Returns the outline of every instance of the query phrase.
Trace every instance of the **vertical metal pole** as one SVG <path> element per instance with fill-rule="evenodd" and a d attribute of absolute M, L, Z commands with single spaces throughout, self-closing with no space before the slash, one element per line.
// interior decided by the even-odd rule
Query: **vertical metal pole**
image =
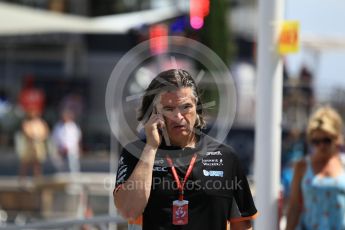
<path fill-rule="evenodd" d="M 120 146 L 118 141 L 114 136 L 112 131 L 110 131 L 110 151 L 109 170 L 110 168 L 109 176 L 111 185 L 114 185 L 114 186 L 109 186 L 113 189 L 109 189 L 109 216 L 115 216 L 117 215 L 117 211 L 114 204 L 113 191 L 115 184 L 115 175 L 117 167 L 118 155 L 119 149 L 120 151 Z M 109 223 L 108 229 L 111 230 L 116 230 L 118 229 L 118 225 L 114 223 Z M 116 118 L 115 114 L 112 114 L 111 118 L 110 119 L 111 124 L 115 124 L 119 122 Z M 115 109 L 114 112 L 118 111 L 119 110 Z"/>
<path fill-rule="evenodd" d="M 111 131 L 110 140 L 110 160 L 109 165 L 110 170 L 109 174 L 111 179 L 113 178 L 114 182 L 110 184 L 115 184 L 115 174 L 117 167 L 118 156 L 117 154 L 119 150 L 119 144 L 118 142 L 112 134 L 112 132 Z M 116 216 L 117 212 L 114 204 L 113 195 L 113 191 L 111 188 L 109 191 L 109 216 Z M 117 224 L 111 223 L 109 223 L 109 230 L 117 230 Z M 114 115 L 112 115 L 111 122 L 117 122 Z M 111 186 L 107 186 L 108 189 Z"/>
<path fill-rule="evenodd" d="M 282 107 L 282 88 L 283 84 L 282 67 L 282 61 L 277 52 L 277 46 L 279 23 L 283 17 L 283 0 L 259 0 L 259 7 L 258 44 L 258 65 L 257 88 L 256 117 L 255 154 L 255 159 L 254 176 L 256 192 L 255 197 L 257 207 L 260 214 L 255 223 L 255 229 L 260 230 L 265 230 L 270 229 L 274 230 L 278 229 L 278 203 L 280 183 L 281 135 Z"/>

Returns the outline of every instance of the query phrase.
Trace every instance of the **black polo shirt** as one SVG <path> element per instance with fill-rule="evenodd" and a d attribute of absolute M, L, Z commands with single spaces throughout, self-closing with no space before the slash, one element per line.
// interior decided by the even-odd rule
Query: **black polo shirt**
<path fill-rule="evenodd" d="M 226 230 L 227 221 L 238 221 L 252 219 L 257 213 L 246 177 L 243 173 L 238 158 L 230 147 L 216 142 L 207 137 L 202 136 L 198 142 L 196 148 L 188 148 L 182 149 L 177 147 L 161 145 L 157 152 L 153 170 L 153 178 L 150 196 L 142 217 L 142 226 L 143 230 L 165 230 L 169 229 L 192 230 Z M 172 224 L 172 205 L 173 201 L 178 199 L 179 192 L 170 167 L 166 161 L 166 155 L 170 155 L 181 181 L 184 177 L 189 165 L 190 160 L 195 152 L 197 155 L 195 165 L 186 183 L 184 191 L 184 199 L 189 201 L 189 213 L 188 224 L 183 226 L 176 226 Z M 120 188 L 120 185 L 126 181 L 134 170 L 145 144 L 143 141 L 137 141 L 126 146 L 122 151 L 119 162 L 116 181 L 116 189 Z"/>

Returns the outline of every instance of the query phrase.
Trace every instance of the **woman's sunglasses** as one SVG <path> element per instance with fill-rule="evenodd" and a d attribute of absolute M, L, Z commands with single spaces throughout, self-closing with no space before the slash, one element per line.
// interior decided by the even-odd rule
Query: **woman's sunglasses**
<path fill-rule="evenodd" d="M 327 138 L 322 138 L 318 139 L 316 138 L 311 140 L 311 143 L 314 145 L 318 145 L 322 144 L 329 145 L 331 144 L 333 140 L 331 138 L 325 137 Z"/>

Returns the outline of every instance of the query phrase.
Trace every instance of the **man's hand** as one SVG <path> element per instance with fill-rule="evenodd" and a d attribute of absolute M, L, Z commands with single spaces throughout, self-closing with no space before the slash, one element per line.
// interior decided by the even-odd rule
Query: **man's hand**
<path fill-rule="evenodd" d="M 145 125 L 145 132 L 147 140 L 147 144 L 154 148 L 158 148 L 161 142 L 161 138 L 162 138 L 159 133 L 159 129 L 164 128 L 165 126 L 164 119 L 162 115 L 157 113 L 156 110 L 157 109 L 154 109 L 152 114 L 151 114 L 150 118 Z"/>

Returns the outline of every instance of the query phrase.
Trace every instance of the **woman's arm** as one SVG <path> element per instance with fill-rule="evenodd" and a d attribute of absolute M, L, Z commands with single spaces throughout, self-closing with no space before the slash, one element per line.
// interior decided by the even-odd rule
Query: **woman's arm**
<path fill-rule="evenodd" d="M 292 182 L 291 193 L 289 203 L 287 218 L 287 225 L 286 230 L 295 230 L 296 226 L 298 225 L 301 212 L 303 208 L 303 198 L 301 189 L 301 185 L 302 179 L 304 175 L 306 167 L 306 163 L 304 159 L 301 161 L 296 163 L 295 167 L 293 180 Z"/>

